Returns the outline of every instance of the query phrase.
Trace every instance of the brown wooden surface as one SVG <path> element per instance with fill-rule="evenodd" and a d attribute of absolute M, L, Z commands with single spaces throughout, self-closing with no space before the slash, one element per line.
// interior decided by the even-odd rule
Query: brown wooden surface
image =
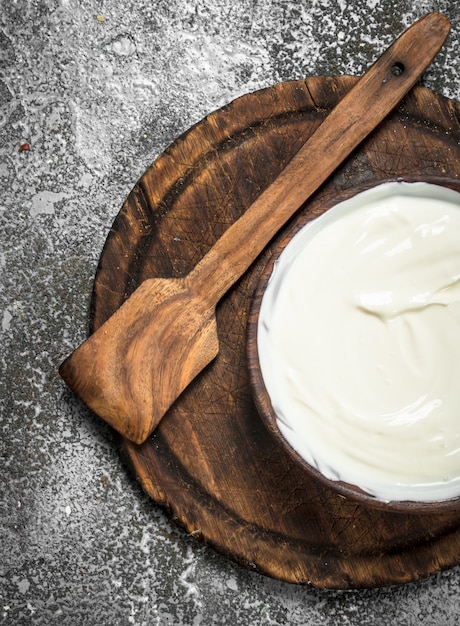
<path fill-rule="evenodd" d="M 305 475 L 276 444 L 255 411 L 248 380 L 246 349 L 246 324 L 252 296 L 258 278 L 282 232 L 217 306 L 220 354 L 189 387 L 172 407 L 152 436 L 140 447 L 123 439 L 123 449 L 141 482 L 154 501 L 165 506 L 186 530 L 241 564 L 282 580 L 332 588 L 372 587 L 415 580 L 460 562 L 460 513 L 416 516 L 364 508 L 329 491 Z M 117 216 L 101 256 L 92 299 L 91 329 L 97 329 L 146 277 L 180 277 L 190 272 L 211 246 L 269 184 L 336 102 L 348 91 L 355 78 L 316 78 L 285 83 L 241 98 L 209 116 L 170 146 L 140 179 Z M 460 105 L 418 87 L 330 179 L 292 221 L 319 214 L 321 204 L 341 192 L 359 184 L 407 175 L 442 175 L 460 179 Z"/>
<path fill-rule="evenodd" d="M 439 50 L 450 30 L 449 20 L 436 12 L 423 16 L 392 43 L 338 104 L 292 158 L 280 174 L 225 232 L 193 270 L 183 278 L 151 278 L 142 282 L 127 301 L 95 332 L 64 361 L 59 372 L 69 386 L 87 405 L 125 437 L 138 444 L 145 441 L 183 390 L 218 354 L 218 340 L 214 308 L 222 297 L 250 266 L 282 226 L 403 98 L 417 81 Z"/>

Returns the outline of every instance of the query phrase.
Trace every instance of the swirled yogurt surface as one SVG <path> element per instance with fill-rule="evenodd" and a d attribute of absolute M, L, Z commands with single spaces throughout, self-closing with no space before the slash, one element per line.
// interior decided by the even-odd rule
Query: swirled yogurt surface
<path fill-rule="evenodd" d="M 258 348 L 262 375 L 282 433 L 291 446 L 308 462 L 330 479 L 350 482 L 382 500 L 444 500 L 460 495 L 460 193 L 428 183 L 386 183 L 339 204 L 302 229 L 290 242 L 277 261 L 263 297 L 258 325 Z"/>

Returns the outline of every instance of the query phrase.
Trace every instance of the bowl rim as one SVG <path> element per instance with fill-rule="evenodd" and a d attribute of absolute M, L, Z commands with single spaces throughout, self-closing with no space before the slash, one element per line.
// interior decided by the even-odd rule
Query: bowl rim
<path fill-rule="evenodd" d="M 372 508 L 399 513 L 439 513 L 460 510 L 460 496 L 445 500 L 424 501 L 406 500 L 382 500 L 356 486 L 343 481 L 329 479 L 316 468 L 311 465 L 294 449 L 284 437 L 277 424 L 277 420 L 261 371 L 258 352 L 258 324 L 260 307 L 267 283 L 272 273 L 276 261 L 294 236 L 309 222 L 323 214 L 336 205 L 360 193 L 387 183 L 426 183 L 450 188 L 460 193 L 460 179 L 435 175 L 411 175 L 375 180 L 341 190 L 321 202 L 317 211 L 312 216 L 308 210 L 303 210 L 295 216 L 293 221 L 273 247 L 271 254 L 258 279 L 251 301 L 247 324 L 247 338 L 246 345 L 249 380 L 253 399 L 259 417 L 280 448 L 280 452 L 287 453 L 300 468 L 327 489 L 343 497 Z"/>

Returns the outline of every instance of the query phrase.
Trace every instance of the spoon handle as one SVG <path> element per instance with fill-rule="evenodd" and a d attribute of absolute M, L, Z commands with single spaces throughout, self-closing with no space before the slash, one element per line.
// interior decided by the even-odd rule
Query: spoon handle
<path fill-rule="evenodd" d="M 188 277 L 195 290 L 199 291 L 211 305 L 215 305 L 233 284 L 248 268 L 276 233 L 299 208 L 360 143 L 386 116 L 410 90 L 441 48 L 450 30 L 450 23 L 445 16 L 435 12 L 424 16 L 407 29 L 378 59 L 330 113 L 275 180 L 223 235 L 197 265 Z"/>

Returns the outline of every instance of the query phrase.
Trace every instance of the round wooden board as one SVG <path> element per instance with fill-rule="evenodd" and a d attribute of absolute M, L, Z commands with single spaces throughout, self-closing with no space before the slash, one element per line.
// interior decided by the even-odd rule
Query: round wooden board
<path fill-rule="evenodd" d="M 217 307 L 220 354 L 180 397 L 151 437 L 141 447 L 122 440 L 123 450 L 146 491 L 156 503 L 166 506 L 176 521 L 187 531 L 240 564 L 280 580 L 337 589 L 369 588 L 413 581 L 460 563 L 460 512 L 416 516 L 364 508 L 329 491 L 305 475 L 276 444 L 256 413 L 249 386 L 246 353 L 246 325 L 253 291 L 278 237 Z M 91 314 L 91 330 L 98 328 L 145 278 L 155 276 L 184 276 L 279 172 L 332 107 L 357 79 L 316 77 L 282 84 L 243 97 L 207 117 L 171 145 L 138 181 L 115 220 L 102 253 L 94 285 Z M 318 215 L 322 203 L 355 186 L 401 176 L 422 175 L 460 177 L 460 105 L 418 86 L 292 220 Z"/>

